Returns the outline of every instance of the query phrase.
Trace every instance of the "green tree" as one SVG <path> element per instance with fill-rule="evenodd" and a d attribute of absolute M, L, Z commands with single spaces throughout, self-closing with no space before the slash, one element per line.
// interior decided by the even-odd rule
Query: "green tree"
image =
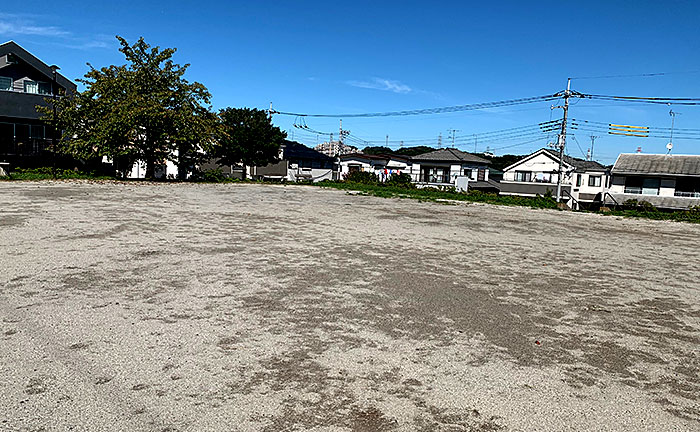
<path fill-rule="evenodd" d="M 262 110 L 246 108 L 224 108 L 219 114 L 221 124 L 219 130 L 218 145 L 214 155 L 218 158 L 218 163 L 222 165 L 233 165 L 239 163 L 243 163 L 243 174 L 245 178 L 245 166 L 263 166 L 278 160 L 280 147 L 287 135 L 277 127 L 273 126 L 266 112 Z"/>
<path fill-rule="evenodd" d="M 141 38 L 131 46 L 124 38 L 117 36 L 127 63 L 119 66 L 113 65 L 97 69 L 88 63 L 90 69 L 79 82 L 85 86 L 85 90 L 71 97 L 62 97 L 57 100 L 57 125 L 64 131 L 58 151 L 80 158 L 86 158 L 106 156 L 114 160 L 125 161 L 125 172 L 138 160 L 146 162 L 146 178 L 154 178 L 156 166 L 168 160 L 177 163 L 183 173 L 204 157 L 213 144 L 216 120 L 209 107 L 211 96 L 205 86 L 197 82 L 190 83 L 183 77 L 190 64 L 178 65 L 171 60 L 177 49 L 152 47 Z M 51 124 L 53 120 L 51 99 L 47 99 L 49 107 L 36 107 L 44 114 L 43 119 Z"/>
<path fill-rule="evenodd" d="M 375 155 L 384 154 L 389 155 L 394 154 L 394 151 L 388 147 L 382 146 L 369 146 L 362 149 L 362 153 L 370 155 Z"/>
<path fill-rule="evenodd" d="M 395 150 L 395 154 L 406 156 L 415 156 L 426 153 L 436 150 L 436 149 L 431 147 L 425 146 L 417 146 L 413 147 L 406 147 Z"/>

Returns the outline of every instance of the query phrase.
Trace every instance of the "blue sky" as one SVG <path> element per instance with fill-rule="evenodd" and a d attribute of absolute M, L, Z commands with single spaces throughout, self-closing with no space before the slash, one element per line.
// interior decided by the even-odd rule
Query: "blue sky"
<path fill-rule="evenodd" d="M 580 77 L 671 72 L 660 76 L 605 79 L 573 79 L 572 88 L 585 93 L 650 96 L 700 97 L 700 25 L 700 1 L 567 2 L 415 2 L 411 1 L 295 2 L 192 2 L 188 1 L 92 2 L 46 2 L 31 15 L 21 6 L 6 5 L 0 15 L 0 40 L 14 40 L 47 63 L 60 65 L 65 76 L 75 80 L 86 72 L 86 61 L 98 67 L 124 61 L 113 35 L 118 34 L 132 41 L 142 36 L 153 45 L 178 48 L 175 61 L 192 64 L 186 78 L 204 83 L 213 95 L 213 108 L 248 106 L 267 109 L 271 100 L 277 110 L 307 113 L 355 113 L 430 108 L 552 94 L 565 88 L 567 77 Z M 382 145 L 388 133 L 391 147 L 416 143 L 436 145 L 440 133 L 444 144 L 451 144 L 448 129 L 456 129 L 458 148 L 474 151 L 473 134 L 535 124 L 561 117 L 561 110 L 552 111 L 547 103 L 436 115 L 362 119 L 344 118 L 343 126 L 359 139 Z M 700 128 L 700 108 L 580 100 L 573 101 L 569 116 L 579 120 L 670 128 L 669 108 L 677 112 L 676 128 Z M 647 153 L 665 153 L 666 138 L 611 137 L 603 132 L 595 144 L 595 159 L 611 164 L 619 152 L 634 152 L 639 145 Z M 477 151 L 523 154 L 547 144 L 548 138 L 536 136 L 478 142 Z M 292 127 L 297 118 L 277 115 L 274 122 L 308 145 L 328 138 Z M 580 158 L 590 145 L 589 131 L 569 131 L 576 137 L 568 142 L 567 153 Z M 338 119 L 306 119 L 309 128 L 337 135 Z M 700 140 L 675 139 L 674 154 L 700 154 Z"/>

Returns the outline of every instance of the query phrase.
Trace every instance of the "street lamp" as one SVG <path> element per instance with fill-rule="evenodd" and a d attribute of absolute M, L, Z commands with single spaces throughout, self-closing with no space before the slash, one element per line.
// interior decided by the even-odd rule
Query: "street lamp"
<path fill-rule="evenodd" d="M 52 97 L 53 115 L 52 119 L 53 123 L 52 128 L 51 149 L 52 155 L 52 175 L 55 180 L 56 176 L 56 155 L 55 151 L 56 147 L 57 119 L 56 97 L 57 77 L 57 72 L 60 68 L 56 65 L 52 65 L 50 68 L 52 72 L 52 84 L 51 89 Z"/>

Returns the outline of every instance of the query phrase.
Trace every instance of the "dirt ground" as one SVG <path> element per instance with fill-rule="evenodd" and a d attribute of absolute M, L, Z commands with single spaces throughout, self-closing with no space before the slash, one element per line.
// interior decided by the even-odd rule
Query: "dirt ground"
<path fill-rule="evenodd" d="M 449 205 L 363 196 L 311 187 L 255 185 L 36 183 L 0 182 L 0 431 L 563 431 L 643 431 L 700 430 L 700 226 L 553 211 L 471 204 Z"/>

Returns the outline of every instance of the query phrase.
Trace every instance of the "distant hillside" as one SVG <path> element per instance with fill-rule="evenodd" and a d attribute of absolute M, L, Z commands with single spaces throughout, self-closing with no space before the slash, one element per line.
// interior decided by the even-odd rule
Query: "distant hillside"
<path fill-rule="evenodd" d="M 365 147 L 362 151 L 366 154 L 391 154 L 407 156 L 414 156 L 425 153 L 435 150 L 435 148 L 424 146 L 404 147 L 394 150 L 387 147 L 381 146 L 373 146 L 371 147 Z"/>

